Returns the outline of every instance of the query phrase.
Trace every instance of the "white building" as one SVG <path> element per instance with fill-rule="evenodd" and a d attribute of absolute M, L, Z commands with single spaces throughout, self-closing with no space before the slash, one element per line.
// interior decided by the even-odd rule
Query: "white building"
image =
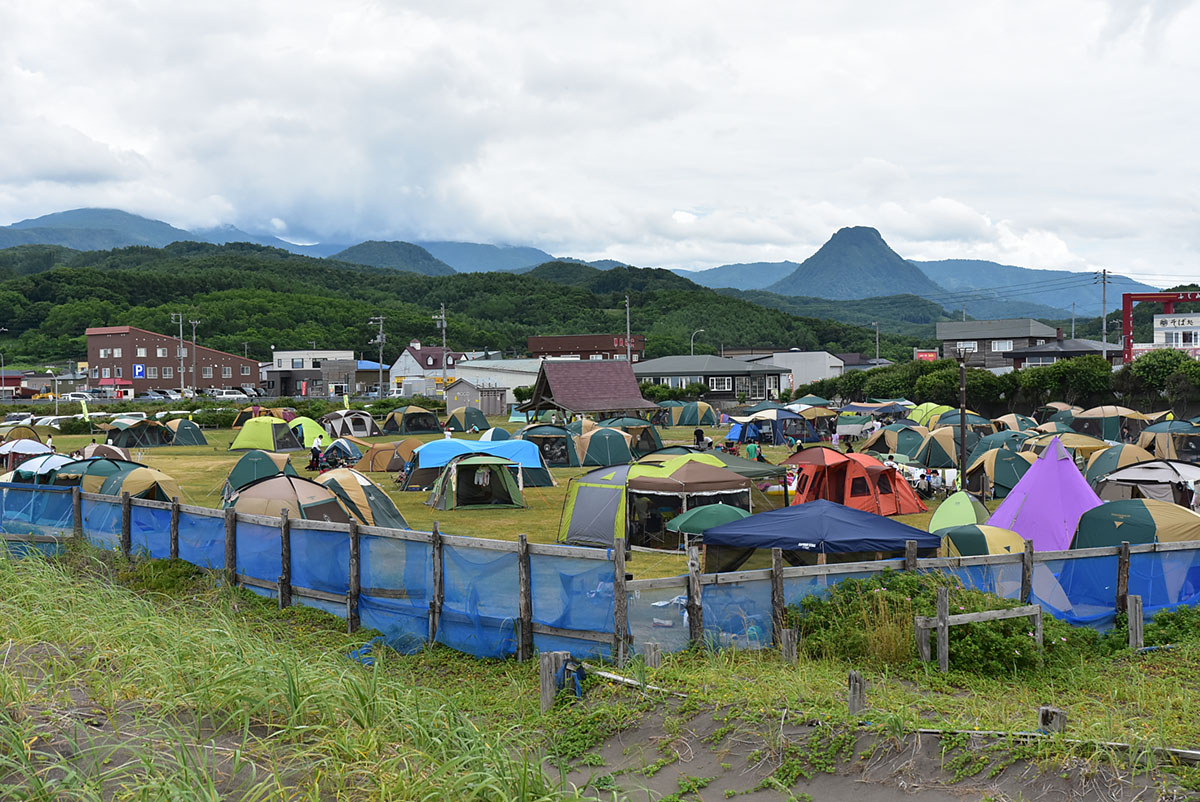
<path fill-rule="evenodd" d="M 1184 313 L 1185 314 L 1155 315 L 1153 321 L 1153 343 L 1134 343 L 1132 349 L 1134 358 L 1155 349 L 1170 348 L 1186 352 L 1193 358 L 1200 358 L 1200 314 Z"/>
<path fill-rule="evenodd" d="M 782 389 L 792 389 L 819 380 L 841 376 L 844 371 L 844 363 L 842 359 L 826 351 L 802 351 L 798 349 L 759 355 L 742 356 L 736 357 L 745 361 L 766 362 L 788 369 L 790 373 L 782 377 Z"/>
<path fill-rule="evenodd" d="M 505 403 L 510 405 L 516 403 L 513 388 L 533 385 L 537 378 L 543 359 L 538 358 L 528 359 L 497 359 L 464 361 L 456 366 L 457 378 L 467 380 L 477 387 L 506 387 Z"/>
<path fill-rule="evenodd" d="M 443 373 L 443 355 L 445 358 L 445 374 L 447 382 L 452 381 L 457 376 L 456 372 L 458 365 L 465 357 L 464 353 L 447 350 L 444 354 L 441 346 L 424 346 L 417 340 L 412 340 L 389 370 L 390 385 L 394 388 L 401 388 L 406 379 L 432 379 L 440 389 Z"/>

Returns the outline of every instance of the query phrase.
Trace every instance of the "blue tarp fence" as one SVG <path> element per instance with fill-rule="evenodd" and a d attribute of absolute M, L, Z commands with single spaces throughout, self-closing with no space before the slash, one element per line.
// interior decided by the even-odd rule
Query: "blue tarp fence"
<path fill-rule="evenodd" d="M 363 625 L 381 631 L 388 646 L 407 654 L 418 650 L 433 636 L 437 642 L 476 657 L 502 658 L 517 653 L 522 633 L 520 602 L 521 560 L 516 543 L 359 526 L 357 614 Z M 611 658 L 615 617 L 613 552 L 609 550 L 529 544 L 528 555 L 532 642 L 537 650 L 567 650 L 578 657 Z M 1031 602 L 1073 625 L 1107 630 L 1115 620 L 1118 548 L 1034 554 Z M 175 548 L 179 558 L 210 570 L 226 570 L 226 511 L 132 499 L 129 503 L 129 553 L 167 559 Z M 289 522 L 291 599 L 343 617 L 352 614 L 351 526 L 326 522 Z M 713 646 L 746 649 L 766 648 L 774 642 L 771 570 L 700 576 L 704 639 Z M 0 535 L 8 552 L 19 555 L 32 549 L 53 553 L 76 528 L 72 489 L 0 483 Z M 1128 593 L 1141 596 L 1147 621 L 1158 611 L 1200 602 L 1200 542 L 1131 546 Z M 627 642 L 639 653 L 646 642 L 659 643 L 663 651 L 680 651 L 688 646 L 687 576 L 627 582 Z M 234 569 L 239 583 L 256 593 L 276 599 L 283 579 L 283 528 L 279 518 L 239 515 L 233 517 Z M 1022 554 L 984 557 L 920 559 L 917 569 L 950 572 L 967 586 L 1015 600 L 1021 593 Z M 904 567 L 901 559 L 859 563 L 785 568 L 781 577 L 785 604 L 794 605 L 807 596 L 825 594 L 832 584 Z M 80 493 L 79 520 L 84 538 L 102 548 L 121 549 L 124 517 L 120 498 Z"/>

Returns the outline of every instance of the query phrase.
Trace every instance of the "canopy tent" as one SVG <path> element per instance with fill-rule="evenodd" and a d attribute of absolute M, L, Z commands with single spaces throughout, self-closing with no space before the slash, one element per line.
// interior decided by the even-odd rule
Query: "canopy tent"
<path fill-rule="evenodd" d="M 1200 425 L 1190 422 L 1190 428 L 1172 427 L 1172 431 L 1158 431 L 1151 433 L 1148 429 L 1139 436 L 1138 445 L 1153 454 L 1156 458 L 1200 462 Z"/>
<path fill-rule="evenodd" d="M 1091 436 L 1072 432 L 1068 432 L 1060 435 L 1048 434 L 1043 434 L 1027 439 L 1021 446 L 1021 451 L 1030 451 L 1040 454 L 1053 442 L 1057 442 L 1073 454 L 1085 459 L 1094 453 L 1108 448 L 1111 444 L 1104 440 Z"/>
<path fill-rule="evenodd" d="M 520 467 L 513 461 L 493 455 L 481 454 L 467 454 L 454 457 L 445 466 L 435 482 L 427 504 L 438 510 L 479 509 L 502 507 L 524 507 L 523 488 L 520 483 Z"/>
<path fill-rule="evenodd" d="M 720 503 L 716 503 L 692 508 L 671 519 L 666 525 L 667 531 L 687 535 L 702 535 L 706 530 L 719 525 L 748 517 L 752 514 L 745 509 Z"/>
<path fill-rule="evenodd" d="M 408 405 L 392 411 L 385 419 L 382 429 L 382 434 L 404 434 L 408 435 L 419 434 L 440 433 L 442 428 L 438 418 L 434 413 L 426 409 L 413 405 Z"/>
<path fill-rule="evenodd" d="M 882 404 L 894 404 L 905 407 L 906 410 L 915 408 L 916 404 L 908 399 L 902 397 L 896 398 L 883 398 L 871 397 L 867 399 L 867 403 Z"/>
<path fill-rule="evenodd" d="M 1139 446 L 1130 444 L 1124 443 L 1093 452 L 1088 458 L 1084 475 L 1092 487 L 1096 488 L 1100 480 L 1112 472 L 1120 468 L 1154 459 L 1154 455 Z"/>
<path fill-rule="evenodd" d="M 883 415 L 908 414 L 910 410 L 909 405 L 892 402 L 870 403 L 857 402 L 845 404 L 841 407 L 841 411 L 874 416 Z"/>
<path fill-rule="evenodd" d="M 279 517 L 283 509 L 287 509 L 290 518 L 297 519 L 350 523 L 351 517 L 332 490 L 314 481 L 296 476 L 282 474 L 256 480 L 240 488 L 224 504 L 242 513 Z"/>
<path fill-rule="evenodd" d="M 938 531 L 937 534 L 943 538 L 946 556 L 951 557 L 966 557 L 1003 554 L 1023 554 L 1025 540 L 1018 534 L 1010 530 L 984 524 L 968 524 Z"/>
<path fill-rule="evenodd" d="M 483 431 L 489 429 L 489 423 L 480 409 L 469 406 L 463 406 L 450 411 L 444 427 L 447 430 L 455 432 Z"/>
<path fill-rule="evenodd" d="M 1056 434 L 1075 433 L 1075 430 L 1067 423 L 1059 421 L 1051 421 L 1036 426 L 1032 431 L 1036 433 L 1051 434 Z"/>
<path fill-rule="evenodd" d="M 363 454 L 358 444 L 363 441 L 355 442 L 354 438 L 340 437 L 324 447 L 321 454 L 328 459 L 335 459 L 356 462 L 362 459 Z"/>
<path fill-rule="evenodd" d="M 413 456 L 413 467 L 406 477 L 403 490 L 415 490 L 432 487 L 442 469 L 453 457 L 470 453 L 490 454 L 512 460 L 521 466 L 523 487 L 537 487 L 552 486 L 555 482 L 542 460 L 540 452 L 536 445 L 523 439 L 493 442 L 447 439 L 428 441 L 415 450 Z"/>
<path fill-rule="evenodd" d="M 107 477 L 114 474 L 128 472 L 135 468 L 146 467 L 136 462 L 106 458 L 91 458 L 62 465 L 54 469 L 50 484 L 68 486 L 79 486 L 82 491 L 95 493 L 100 492 L 100 488 Z"/>
<path fill-rule="evenodd" d="M 108 457 L 130 461 L 131 457 L 129 450 L 104 443 L 90 443 L 83 448 L 81 453 L 83 458 L 102 457 Z"/>
<path fill-rule="evenodd" d="M 622 417 L 620 418 L 610 418 L 599 422 L 599 426 L 620 429 L 631 436 L 630 450 L 636 457 L 662 448 L 663 443 L 656 428 L 646 420 L 630 417 Z"/>
<path fill-rule="evenodd" d="M 904 478 L 900 477 L 896 469 L 885 465 L 871 456 L 859 453 L 841 453 L 832 448 L 817 447 L 806 449 L 790 456 L 784 463 L 796 466 L 797 477 L 792 505 L 799 505 L 819 500 L 828 500 L 868 512 L 884 516 L 922 512 L 927 509 Z"/>
<path fill-rule="evenodd" d="M 17 439 L 0 442 L 0 460 L 6 470 L 13 470 L 24 461 L 40 455 L 52 453 L 53 449 L 37 440 L 27 439 Z"/>
<path fill-rule="evenodd" d="M 232 468 L 225 482 L 222 498 L 227 501 L 233 492 L 260 479 L 283 474 L 294 476 L 298 475 L 290 462 L 287 454 L 267 452 L 260 450 L 251 450 L 242 455 Z"/>
<path fill-rule="evenodd" d="M 240 410 L 233 420 L 232 428 L 237 429 L 242 427 L 246 421 L 252 418 L 261 416 L 276 417 L 282 417 L 275 414 L 273 410 L 264 406 L 258 405 L 250 405 Z"/>
<path fill-rule="evenodd" d="M 199 426 L 188 418 L 177 418 L 168 421 L 165 425 L 171 431 L 173 436 L 171 444 L 175 446 L 206 446 L 208 442 Z"/>
<path fill-rule="evenodd" d="M 255 449 L 273 452 L 301 450 L 302 446 L 287 422 L 275 417 L 262 416 L 248 419 L 228 450 L 248 450 Z"/>
<path fill-rule="evenodd" d="M 1115 470 L 1100 478 L 1094 485 L 1100 498 L 1109 501 L 1136 498 L 1146 498 L 1188 506 L 1192 504 L 1192 491 L 1187 487 L 1200 485 L 1200 465 L 1179 461 L 1153 459 L 1149 461 L 1138 462 Z"/>
<path fill-rule="evenodd" d="M 1035 461 L 1036 456 L 1030 452 L 1018 452 L 1005 449 L 993 449 L 978 455 L 965 471 L 966 489 L 987 498 L 1004 498 L 1009 494 Z"/>
<path fill-rule="evenodd" d="M 921 425 L 928 427 L 930 418 L 942 412 L 952 410 L 951 406 L 926 402 L 916 406 L 907 412 L 907 416 Z"/>
<path fill-rule="evenodd" d="M 560 467 L 576 467 L 580 466 L 579 455 L 575 442 L 575 435 L 566 428 L 545 424 L 532 424 L 518 431 L 517 438 L 532 442 L 537 446 L 546 465 Z"/>
<path fill-rule="evenodd" d="M 784 405 L 772 400 L 763 400 L 746 409 L 744 414 L 748 415 L 763 411 L 777 409 L 781 409 L 785 408 Z"/>
<path fill-rule="evenodd" d="M 977 457 L 988 451 L 999 448 L 1018 452 L 1022 443 L 1034 435 L 1028 432 L 1013 430 L 1003 430 L 998 432 L 981 437 L 973 448 L 967 461 L 968 465 L 973 464 Z"/>
<path fill-rule="evenodd" d="M 690 446 L 675 445 L 666 447 L 643 457 L 638 460 L 639 463 L 664 462 L 671 457 L 686 454 L 699 454 L 716 461 L 709 464 L 718 464 L 746 478 L 757 480 L 785 477 L 787 473 L 787 465 L 780 465 L 748 459 L 717 450 L 713 451 L 702 451 Z"/>
<path fill-rule="evenodd" d="M 408 438 L 400 441 L 381 443 L 373 443 L 362 457 L 353 467 L 357 471 L 380 472 L 397 472 L 404 469 L 405 465 L 412 460 L 414 450 L 421 445 L 421 441 L 415 438 Z"/>
<path fill-rule="evenodd" d="M 488 442 L 512 439 L 511 433 L 506 429 L 498 427 L 492 427 L 483 431 L 479 439 Z"/>
<path fill-rule="evenodd" d="M 760 433 L 757 438 L 761 440 L 761 433 L 768 432 L 768 439 L 771 445 L 785 445 L 789 436 L 799 442 L 819 442 L 820 440 L 813 425 L 799 414 L 782 408 L 776 408 L 757 412 L 747 416 L 735 416 L 731 419 L 742 425 L 739 437 L 740 442 L 753 439 L 752 432 L 756 430 Z"/>
<path fill-rule="evenodd" d="M 311 449 L 319 437 L 324 443 L 327 433 L 323 425 L 307 416 L 300 416 L 287 423 L 304 449 Z"/>
<path fill-rule="evenodd" d="M 963 490 L 958 490 L 947 497 L 935 510 L 928 524 L 929 532 L 939 532 L 944 529 L 960 526 L 985 523 L 991 514 L 977 497 Z"/>
<path fill-rule="evenodd" d="M 980 436 L 995 433 L 995 427 L 989 419 L 967 409 L 964 416 L 960 410 L 951 408 L 931 415 L 926 425 L 931 430 L 945 426 L 958 427 L 964 420 L 968 431 Z"/>
<path fill-rule="evenodd" d="M 997 432 L 1010 431 L 1025 431 L 1030 430 L 1036 427 L 1038 423 L 1034 418 L 1014 413 L 1010 413 L 991 420 Z"/>
<path fill-rule="evenodd" d="M 859 448 L 860 451 L 874 451 L 880 453 L 891 453 L 902 454 L 909 458 L 915 458 L 924 439 L 930 433 L 925 427 L 894 423 L 883 427 L 866 438 Z"/>
<path fill-rule="evenodd" d="M 106 443 L 124 448 L 149 448 L 170 445 L 174 433 L 160 422 L 151 420 L 136 420 L 116 419 L 112 423 L 100 424 L 99 428 L 107 431 Z"/>
<path fill-rule="evenodd" d="M 347 409 L 333 411 L 321 417 L 320 422 L 331 437 L 339 437 L 354 436 L 359 438 L 378 436 L 382 434 L 379 426 L 368 412 L 361 410 Z"/>
<path fill-rule="evenodd" d="M 807 394 L 804 396 L 793 400 L 793 403 L 798 403 L 813 407 L 827 407 L 831 405 L 831 401 L 825 399 L 813 394 Z"/>
<path fill-rule="evenodd" d="M 1071 425 L 1076 431 L 1111 441 L 1123 440 L 1123 430 L 1127 429 L 1130 437 L 1138 435 L 1150 422 L 1147 416 L 1126 407 L 1113 405 L 1103 405 L 1075 413 Z"/>
<path fill-rule="evenodd" d="M 409 529 L 408 524 L 391 500 L 381 488 L 360 472 L 347 468 L 339 468 L 321 473 L 316 479 L 317 483 L 333 491 L 338 497 L 348 512 L 361 524 L 394 529 Z"/>
<path fill-rule="evenodd" d="M 38 442 L 42 442 L 40 436 L 33 427 L 24 425 L 17 425 L 13 426 L 0 428 L 0 443 L 24 439 L 32 440 Z"/>
<path fill-rule="evenodd" d="M 62 466 L 76 460 L 63 454 L 47 453 L 23 461 L 12 471 L 8 474 L 10 482 L 44 484 L 49 482 L 55 471 Z"/>
<path fill-rule="evenodd" d="M 167 502 L 183 497 L 182 492 L 175 480 L 163 472 L 143 466 L 139 466 L 131 469 L 119 471 L 108 475 L 104 478 L 96 492 L 107 495 L 118 496 L 128 493 L 130 497 Z"/>
<path fill-rule="evenodd" d="M 1200 516 L 1188 509 L 1169 502 L 1150 499 L 1128 499 L 1109 502 L 1081 514 L 1071 545 L 1072 549 L 1119 546 L 1124 541 L 1134 544 L 1166 542 L 1200 541 Z"/>
<path fill-rule="evenodd" d="M 958 443 L 956 430 L 949 427 L 941 427 L 930 432 L 925 437 L 913 458 L 916 463 L 927 468 L 934 469 L 956 468 L 958 463 Z M 971 447 L 968 441 L 968 449 Z"/>
<path fill-rule="evenodd" d="M 1010 529 L 1033 542 L 1035 551 L 1053 551 L 1066 549 L 1069 545 L 1081 513 L 1103 504 L 1080 472 L 1067 449 L 1055 438 L 1034 463 L 987 521 L 989 525 Z"/>
<path fill-rule="evenodd" d="M 792 565 L 817 563 L 819 555 L 836 555 L 843 559 L 870 558 L 876 554 L 887 556 L 904 555 L 907 540 L 917 541 L 919 555 L 933 556 L 941 542 L 940 537 L 905 524 L 825 500 L 818 500 L 810 503 L 763 512 L 709 529 L 703 535 L 705 550 L 705 571 L 712 573 L 738 570 L 757 550 L 782 549 L 785 560 Z"/>
<path fill-rule="evenodd" d="M 603 427 L 591 430 L 575 439 L 576 465 L 595 466 L 626 464 L 633 461 L 632 444 L 632 436 L 619 429 Z"/>

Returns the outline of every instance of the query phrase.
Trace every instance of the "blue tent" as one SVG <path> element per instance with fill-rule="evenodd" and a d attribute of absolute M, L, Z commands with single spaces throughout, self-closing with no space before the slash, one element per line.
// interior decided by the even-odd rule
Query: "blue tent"
<path fill-rule="evenodd" d="M 525 486 L 551 486 L 553 481 L 541 457 L 541 453 L 537 445 L 530 441 L 513 439 L 500 441 L 490 441 L 455 439 L 432 440 L 417 448 L 414 452 L 412 469 L 408 474 L 404 489 L 416 489 L 426 486 L 430 486 L 445 465 L 456 456 L 474 453 L 487 454 L 506 458 L 521 466 Z"/>
<path fill-rule="evenodd" d="M 919 554 L 935 552 L 941 542 L 940 537 L 894 520 L 825 500 L 818 500 L 760 513 L 706 530 L 702 538 L 707 550 L 706 571 L 715 572 L 735 570 L 748 560 L 756 549 L 781 548 L 788 563 L 810 565 L 816 554 L 855 554 L 872 555 L 876 552 L 904 553 L 907 540 L 916 540 Z"/>

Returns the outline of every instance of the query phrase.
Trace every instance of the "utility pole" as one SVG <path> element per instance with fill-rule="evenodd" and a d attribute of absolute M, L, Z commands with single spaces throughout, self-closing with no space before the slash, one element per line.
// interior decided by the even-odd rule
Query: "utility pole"
<path fill-rule="evenodd" d="M 386 338 L 384 331 L 383 325 L 385 318 L 381 315 L 376 315 L 368 321 L 373 324 L 378 324 L 379 328 L 378 334 L 375 340 L 379 347 L 379 353 L 378 368 L 379 372 L 378 385 L 378 399 L 384 398 L 383 389 L 383 349 Z"/>
<path fill-rule="evenodd" d="M 243 341 L 244 358 L 248 358 L 248 341 Z"/>
<path fill-rule="evenodd" d="M 200 320 L 189 320 L 192 330 L 192 356 L 193 358 L 191 374 L 193 393 L 197 387 L 196 370 L 197 361 L 196 332 L 197 327 L 202 321 Z"/>
<path fill-rule="evenodd" d="M 879 322 L 874 322 L 873 324 L 875 328 L 875 357 L 876 365 L 878 365 L 880 356 L 879 333 Z"/>
<path fill-rule="evenodd" d="M 631 353 L 631 336 L 630 313 L 630 300 L 629 295 L 625 295 L 626 326 L 626 350 L 627 362 L 631 364 L 632 360 Z"/>
<path fill-rule="evenodd" d="M 183 356 L 184 343 L 183 338 L 183 327 L 184 317 L 182 313 L 171 313 L 171 323 L 178 323 L 179 329 L 177 354 L 179 365 L 180 391 L 181 397 L 184 393 L 185 387 L 185 376 Z"/>
<path fill-rule="evenodd" d="M 443 393 L 445 392 L 447 373 L 446 363 L 447 353 L 447 346 L 446 331 L 447 325 L 445 307 L 443 302 L 440 306 L 440 314 L 432 316 L 441 330 L 442 336 L 442 387 Z"/>
<path fill-rule="evenodd" d="M 1072 301 L 1072 306 L 1071 331 L 1071 339 L 1075 339 L 1075 335 L 1076 333 L 1075 329 L 1076 315 L 1075 306 L 1076 308 L 1076 302 Z"/>
<path fill-rule="evenodd" d="M 1102 284 L 1102 313 L 1101 317 L 1102 333 L 1102 342 L 1107 343 L 1107 286 L 1108 282 L 1107 269 L 1103 269 L 1096 275 L 1096 281 Z"/>

